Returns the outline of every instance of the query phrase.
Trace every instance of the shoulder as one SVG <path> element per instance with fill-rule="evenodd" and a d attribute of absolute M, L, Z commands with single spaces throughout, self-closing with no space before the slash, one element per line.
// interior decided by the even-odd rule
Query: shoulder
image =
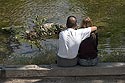
<path fill-rule="evenodd" d="M 68 30 L 64 30 L 59 33 L 60 36 L 68 32 L 66 31 Z"/>
<path fill-rule="evenodd" d="M 86 28 L 80 28 L 76 30 L 90 30 L 91 28 L 92 27 L 88 27 Z"/>
<path fill-rule="evenodd" d="M 78 32 L 91 32 L 91 27 L 87 27 L 89 28 L 85 28 L 77 29 Z"/>

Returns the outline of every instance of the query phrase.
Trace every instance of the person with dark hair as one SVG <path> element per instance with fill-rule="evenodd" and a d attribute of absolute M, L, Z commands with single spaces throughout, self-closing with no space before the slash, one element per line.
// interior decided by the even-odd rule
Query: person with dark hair
<path fill-rule="evenodd" d="M 75 16 L 69 16 L 67 19 L 66 27 L 69 28 L 74 28 L 74 30 L 77 26 L 77 21 Z"/>
<path fill-rule="evenodd" d="M 85 66 L 93 66 L 97 65 L 98 61 L 98 56 L 97 58 L 98 54 L 97 46 L 98 44 L 98 36 L 96 31 L 92 32 L 91 31 L 90 37 L 89 37 L 82 41 L 79 47 L 78 54 L 79 61 L 78 59 L 78 61 L 80 65 Z M 83 20 L 81 24 L 81 28 L 92 27 L 93 25 L 91 19 L 88 17 L 84 19 Z"/>
<path fill-rule="evenodd" d="M 98 29 L 97 28 L 96 26 L 89 27 L 87 28 L 77 29 L 77 20 L 75 16 L 70 16 L 67 18 L 67 22 L 66 25 L 67 29 L 63 31 L 62 30 L 59 34 L 59 48 L 57 56 L 57 64 L 58 66 L 67 67 L 73 66 L 77 65 L 78 59 L 77 55 L 78 53 L 79 46 L 81 42 L 82 41 L 89 37 L 90 37 L 90 33 Z"/>

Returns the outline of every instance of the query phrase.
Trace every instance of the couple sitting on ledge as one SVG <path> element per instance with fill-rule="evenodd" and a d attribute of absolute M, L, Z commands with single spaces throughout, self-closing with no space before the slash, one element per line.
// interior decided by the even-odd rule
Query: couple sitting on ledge
<path fill-rule="evenodd" d="M 84 19 L 83 20 L 79 29 L 78 28 L 77 24 L 77 20 L 75 16 L 69 16 L 67 20 L 67 21 L 66 25 L 67 29 L 59 33 L 59 48 L 57 56 L 57 64 L 58 66 L 67 67 L 76 66 L 78 64 L 82 66 L 93 66 L 97 65 L 98 61 L 97 52 L 98 39 L 96 31 L 97 29 L 97 27 L 92 25 L 92 22 L 90 18 L 88 17 Z"/>

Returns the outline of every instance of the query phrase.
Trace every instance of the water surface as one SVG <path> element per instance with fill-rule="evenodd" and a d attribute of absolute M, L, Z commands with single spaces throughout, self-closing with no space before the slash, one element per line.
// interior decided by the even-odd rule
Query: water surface
<path fill-rule="evenodd" d="M 26 24 L 30 19 L 34 19 L 37 15 L 38 16 L 41 18 L 45 18 L 48 20 L 45 22 L 52 22 L 61 24 L 65 25 L 67 17 L 71 15 L 72 15 L 76 16 L 78 20 L 78 24 L 80 24 L 80 21 L 87 16 L 88 16 L 93 19 L 93 21 L 94 25 L 99 26 L 98 32 L 99 34 L 99 46 L 98 44 L 99 51 L 99 55 L 103 57 L 106 56 L 108 56 L 110 61 L 110 59 L 115 59 L 115 57 L 119 58 L 118 62 L 119 61 L 121 61 L 125 62 L 125 17 L 125 0 L 0 0 L 0 28 L 4 27 L 8 27 L 13 25 L 18 26 L 22 26 Z M 2 40 L 1 45 L 1 54 L 2 56 L 5 51 L 6 49 L 10 54 L 10 50 L 6 44 L 6 42 L 8 39 L 9 35 L 0 32 L 0 35 L 4 35 L 0 37 L 0 40 Z M 29 48 L 26 44 L 25 46 L 24 44 L 25 50 L 27 46 L 29 50 Z M 30 52 L 32 50 L 28 51 L 28 49 L 26 53 Z"/>

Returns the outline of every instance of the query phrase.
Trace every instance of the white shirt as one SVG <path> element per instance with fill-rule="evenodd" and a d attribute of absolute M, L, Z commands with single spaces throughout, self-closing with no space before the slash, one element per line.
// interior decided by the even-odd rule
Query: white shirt
<path fill-rule="evenodd" d="M 76 57 L 78 53 L 79 46 L 82 40 L 87 39 L 85 38 L 90 37 L 91 29 L 91 27 L 87 27 L 89 28 L 79 29 L 75 30 L 71 28 L 68 28 L 68 29 L 61 32 L 60 31 L 59 38 L 59 45 L 58 56 L 62 58 L 72 59 Z"/>

